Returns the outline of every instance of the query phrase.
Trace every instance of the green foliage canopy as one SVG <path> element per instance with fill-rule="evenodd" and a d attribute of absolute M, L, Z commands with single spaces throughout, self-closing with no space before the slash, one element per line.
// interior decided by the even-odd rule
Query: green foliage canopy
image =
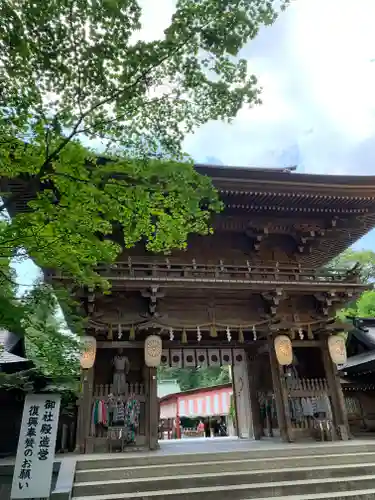
<path fill-rule="evenodd" d="M 357 251 L 352 249 L 348 249 L 330 263 L 329 267 L 332 269 L 350 269 L 357 265 L 360 265 L 360 275 L 363 283 L 373 284 L 375 280 L 375 253 L 370 250 L 365 250 Z M 355 301 L 348 304 L 346 308 L 340 310 L 338 314 L 340 318 L 344 319 L 348 316 L 357 317 L 375 317 L 375 291 L 371 289 L 366 291 Z"/>
<path fill-rule="evenodd" d="M 43 267 L 58 268 L 81 283 L 92 284 L 99 280 L 93 269 L 100 262 L 112 262 L 124 248 L 141 241 L 152 251 L 167 251 L 173 248 L 185 248 L 188 233 L 208 233 L 210 212 L 221 210 L 217 195 L 208 179 L 198 176 L 184 156 L 182 147 L 185 136 L 211 120 L 232 120 L 243 106 L 250 106 L 260 102 L 256 78 L 249 72 L 246 60 L 239 57 L 240 49 L 257 34 L 260 26 L 272 23 L 276 17 L 276 6 L 283 8 L 289 2 L 276 0 L 178 0 L 170 23 L 159 40 L 147 41 L 139 39 L 142 9 L 137 0 L 55 1 L 26 2 L 16 0 L 2 2 L 0 6 L 0 164 L 1 192 L 4 202 L 0 207 L 0 215 L 27 196 L 31 197 L 27 211 L 12 218 L 0 250 L 0 254 L 9 248 L 21 258 L 26 251 Z M 82 139 L 105 142 L 110 163 L 98 165 L 93 151 L 82 145 Z M 18 192 L 7 193 L 14 179 L 22 179 Z"/>
<path fill-rule="evenodd" d="M 158 380 L 176 380 L 178 383 L 182 391 L 204 387 L 210 387 L 222 384 L 228 383 L 231 381 L 228 367 L 212 367 L 204 368 L 182 369 L 159 367 L 158 372 Z"/>
<path fill-rule="evenodd" d="M 51 384 L 59 386 L 62 390 L 77 391 L 79 383 L 79 357 L 81 346 L 78 338 L 67 331 L 62 321 L 57 320 L 57 300 L 55 292 L 48 286 L 40 282 L 27 294 L 22 298 L 0 295 L 0 326 L 24 338 L 26 350 L 26 358 L 34 363 L 34 369 L 12 375 L 0 372 L 0 387 L 33 390 L 33 382 L 39 379 L 43 379 Z M 4 321 L 3 307 L 7 308 L 7 303 L 12 305 L 12 311 L 16 313 L 12 322 L 7 316 Z M 62 295 L 59 299 L 63 299 Z"/>

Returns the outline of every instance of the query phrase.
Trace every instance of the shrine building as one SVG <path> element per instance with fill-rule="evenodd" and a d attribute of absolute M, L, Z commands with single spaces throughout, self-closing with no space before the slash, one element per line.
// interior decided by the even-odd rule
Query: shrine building
<path fill-rule="evenodd" d="M 132 398 L 139 406 L 139 415 L 133 444 L 138 448 L 157 449 L 159 413 L 157 394 L 157 368 L 145 365 L 145 340 L 154 334 L 162 339 L 161 364 L 172 368 L 232 365 L 235 410 L 239 437 L 258 440 L 264 437 L 279 437 L 288 443 L 315 436 L 317 422 L 331 433 L 333 439 L 346 440 L 352 436 L 337 366 L 345 357 L 345 326 L 336 320 L 336 311 L 367 289 L 360 281 L 358 269 L 340 272 L 324 269 L 325 265 L 375 226 L 375 177 L 314 175 L 297 173 L 290 169 L 242 168 L 196 165 L 198 172 L 211 178 L 225 206 L 224 210 L 213 218 L 214 233 L 209 236 L 190 235 L 186 251 L 177 251 L 167 256 L 148 253 L 141 244 L 123 252 L 114 265 L 101 265 L 99 271 L 111 283 L 111 294 L 79 287 L 74 292 L 87 319 L 87 335 L 96 339 L 95 365 L 84 374 L 83 394 L 79 402 L 77 449 L 85 453 L 107 450 L 107 430 L 105 422 L 92 422 L 93 406 L 113 398 L 125 402 Z M 69 280 L 54 270 L 44 270 L 47 281 L 68 284 Z M 114 379 L 113 364 L 126 375 Z M 23 208 L 13 207 L 13 213 Z"/>

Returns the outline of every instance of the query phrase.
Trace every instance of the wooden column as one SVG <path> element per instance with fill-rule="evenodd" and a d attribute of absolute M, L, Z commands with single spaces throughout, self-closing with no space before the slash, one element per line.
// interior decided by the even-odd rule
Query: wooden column
<path fill-rule="evenodd" d="M 157 393 L 157 368 L 146 368 L 148 373 L 147 388 L 147 413 L 148 413 L 146 421 L 147 425 L 148 441 L 150 451 L 151 450 L 156 450 L 158 447 L 158 436 L 159 414 L 158 402 Z"/>
<path fill-rule="evenodd" d="M 283 369 L 278 363 L 274 346 L 274 335 L 269 335 L 267 340 L 268 342 L 269 357 L 272 377 L 273 389 L 275 397 L 277 416 L 280 432 L 281 439 L 285 442 L 293 442 L 293 432 L 291 424 L 290 415 L 288 409 L 288 396 Z"/>
<path fill-rule="evenodd" d="M 81 388 L 77 402 L 78 411 L 77 412 L 76 432 L 75 441 L 75 453 L 84 453 L 84 447 L 82 430 L 83 428 L 83 374 L 81 371 L 80 380 L 80 388 Z"/>
<path fill-rule="evenodd" d="M 348 440 L 350 435 L 349 426 L 345 401 L 338 373 L 337 366 L 333 363 L 329 352 L 328 343 L 328 338 L 324 337 L 322 340 L 322 355 L 325 373 L 328 385 L 328 388 L 332 405 L 333 421 L 336 436 L 343 440 Z"/>
<path fill-rule="evenodd" d="M 257 392 L 257 388 L 259 373 L 259 359 L 255 357 L 248 355 L 248 364 L 249 386 L 249 390 L 250 404 L 252 413 L 253 433 L 255 440 L 260 440 L 263 434 L 263 430 L 260 415 L 260 407 Z"/>
<path fill-rule="evenodd" d="M 237 393 L 236 383 L 235 378 L 233 372 L 233 364 L 231 367 L 232 389 L 233 387 L 233 397 L 232 395 L 233 400 L 234 412 L 235 420 L 233 423 L 235 427 L 236 435 L 239 439 L 240 437 L 239 422 L 238 414 Z"/>
<path fill-rule="evenodd" d="M 87 447 L 87 442 L 90 433 L 92 397 L 93 387 L 93 380 L 94 372 L 92 367 L 91 369 L 82 371 L 81 376 L 81 381 L 82 389 L 79 402 L 77 421 L 76 447 L 76 451 L 80 453 L 86 453 L 90 451 Z"/>

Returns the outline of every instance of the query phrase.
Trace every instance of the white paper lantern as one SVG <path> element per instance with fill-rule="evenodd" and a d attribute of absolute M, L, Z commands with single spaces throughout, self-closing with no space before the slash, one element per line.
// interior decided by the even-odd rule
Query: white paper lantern
<path fill-rule="evenodd" d="M 160 336 L 155 335 L 151 335 L 146 338 L 145 343 L 145 347 L 144 351 L 145 361 L 146 366 L 153 368 L 157 367 L 161 364 L 162 348 L 162 340 Z"/>
<path fill-rule="evenodd" d="M 290 339 L 287 335 L 280 335 L 275 338 L 274 342 L 274 346 L 277 360 L 280 365 L 284 366 L 291 365 L 293 361 L 293 352 L 292 343 Z"/>
<path fill-rule="evenodd" d="M 331 358 L 333 362 L 337 365 L 345 364 L 347 360 L 347 353 L 345 339 L 342 335 L 338 334 L 339 335 L 333 335 L 328 338 L 328 347 Z"/>
<path fill-rule="evenodd" d="M 86 336 L 81 338 L 81 342 L 83 346 L 83 349 L 81 353 L 80 362 L 81 368 L 84 370 L 90 369 L 94 366 L 96 355 L 97 344 L 95 338 L 91 336 Z"/>

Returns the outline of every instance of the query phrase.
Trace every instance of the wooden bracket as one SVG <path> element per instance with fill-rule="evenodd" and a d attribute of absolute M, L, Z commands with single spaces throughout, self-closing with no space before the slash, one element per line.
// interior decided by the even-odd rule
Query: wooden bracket
<path fill-rule="evenodd" d="M 160 291 L 158 286 L 153 286 L 148 289 L 141 292 L 142 297 L 149 299 L 149 312 L 151 316 L 157 315 L 157 311 L 156 311 L 158 299 L 165 297 L 165 293 Z"/>

